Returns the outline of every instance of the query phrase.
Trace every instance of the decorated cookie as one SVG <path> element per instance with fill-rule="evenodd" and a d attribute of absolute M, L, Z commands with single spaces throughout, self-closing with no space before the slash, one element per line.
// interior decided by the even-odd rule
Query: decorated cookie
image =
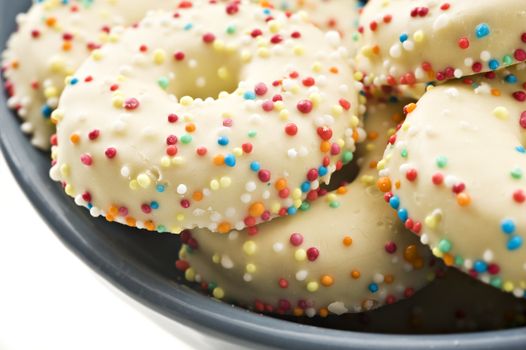
<path fill-rule="evenodd" d="M 450 265 L 455 266 L 489 284 L 523 298 L 526 285 L 526 248 L 524 244 L 526 221 L 524 210 L 526 199 L 526 183 L 524 175 L 526 162 L 525 139 L 526 121 L 525 100 L 526 65 L 521 64 L 509 70 L 501 70 L 450 82 L 430 89 L 417 103 L 405 106 L 408 117 L 396 135 L 392 137 L 384 158 L 378 165 L 381 177 L 377 185 L 385 193 L 385 198 L 408 228 L 418 235 L 423 243 L 431 245 L 434 253 Z"/>
<path fill-rule="evenodd" d="M 522 1 L 510 0 L 481 0 L 477 1 L 451 0 L 371 0 L 366 6 L 360 19 L 360 29 L 363 39 L 358 61 L 359 68 L 377 85 L 413 84 L 416 82 L 441 81 L 499 69 L 526 60 L 526 29 L 523 24 L 526 19 L 526 8 Z"/>
<path fill-rule="evenodd" d="M 133 6 L 126 0 L 107 1 L 109 0 L 73 1 L 46 0 L 35 2 L 28 13 L 19 15 L 17 21 L 19 29 L 12 36 L 2 57 L 2 65 L 6 81 L 6 87 L 9 97 L 8 104 L 23 119 L 22 130 L 32 136 L 31 142 L 38 148 L 49 149 L 51 136 L 55 131 L 50 119 L 51 113 L 57 107 L 58 98 L 64 87 L 64 79 L 75 71 L 84 59 L 101 45 L 114 39 L 109 31 L 112 26 L 130 25 L 141 19 L 149 9 L 157 8 L 172 9 L 181 1 L 173 0 L 143 0 L 133 1 Z"/>
<path fill-rule="evenodd" d="M 385 207 L 381 193 L 375 187 L 376 176 L 375 167 L 395 123 L 390 118 L 400 121 L 399 104 L 389 106 L 381 105 L 372 108 L 366 120 L 368 131 L 368 141 L 362 145 L 363 156 L 360 160 L 361 169 L 356 180 L 347 186 L 342 186 L 311 205 L 303 207 L 303 212 L 294 217 L 278 219 L 260 226 L 258 235 L 252 235 L 246 231 L 232 231 L 227 235 L 212 235 L 206 230 L 185 231 L 181 237 L 184 244 L 176 266 L 185 272 L 186 279 L 201 283 L 214 297 L 262 312 L 311 316 L 320 315 L 354 313 L 373 309 L 411 296 L 432 278 L 434 269 L 432 255 Z"/>
<path fill-rule="evenodd" d="M 112 32 L 112 42 L 94 52 L 76 73 L 67 80 L 68 85 L 52 118 L 57 124 L 58 147 L 53 152 L 52 178 L 63 183 L 66 193 L 74 198 L 77 204 L 87 207 L 93 216 L 104 216 L 109 220 L 149 230 L 179 232 L 184 229 L 199 227 L 222 233 L 247 227 L 256 232 L 256 224 L 281 216 L 294 215 L 302 206 L 305 199 L 316 199 L 320 184 L 328 182 L 332 173 L 352 160 L 355 143 L 366 136 L 360 128 L 358 93 L 360 87 L 354 81 L 339 35 L 335 32 L 323 33 L 302 17 L 242 2 L 225 4 L 203 1 L 173 12 L 152 13 L 135 28 Z"/>

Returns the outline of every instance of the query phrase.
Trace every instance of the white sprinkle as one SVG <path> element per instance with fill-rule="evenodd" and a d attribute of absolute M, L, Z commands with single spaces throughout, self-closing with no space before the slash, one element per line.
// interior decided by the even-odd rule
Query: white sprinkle
<path fill-rule="evenodd" d="M 273 248 L 274 252 L 276 252 L 277 253 L 282 251 L 284 247 L 283 243 L 277 242 L 275 244 L 274 242 Z"/>
<path fill-rule="evenodd" d="M 231 269 L 234 267 L 234 263 L 233 262 L 230 258 L 229 256 L 225 255 L 224 254 L 221 258 L 221 264 L 223 268 L 227 269 Z"/>
<path fill-rule="evenodd" d="M 187 186 L 183 184 L 180 184 L 177 188 L 177 193 L 180 195 L 184 195 L 187 191 Z"/>
<path fill-rule="evenodd" d="M 349 310 L 346 308 L 344 303 L 339 301 L 329 304 L 328 309 L 331 313 L 333 313 L 337 315 L 341 315 L 348 312 Z"/>
<path fill-rule="evenodd" d="M 306 270 L 299 270 L 295 275 L 296 280 L 299 281 L 303 281 L 307 278 L 308 274 L 308 271 Z"/>

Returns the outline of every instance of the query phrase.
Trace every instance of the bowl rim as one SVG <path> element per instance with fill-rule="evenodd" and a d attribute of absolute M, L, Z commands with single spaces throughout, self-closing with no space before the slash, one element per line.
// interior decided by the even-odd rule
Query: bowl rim
<path fill-rule="evenodd" d="M 257 346 L 308 350 L 324 348 L 339 349 L 388 349 L 392 350 L 433 349 L 450 349 L 454 347 L 465 349 L 524 349 L 526 345 L 526 327 L 507 330 L 439 335 L 400 335 L 344 331 L 305 325 L 261 315 L 223 303 L 153 274 L 136 264 L 126 264 L 113 247 L 92 241 L 94 236 L 86 236 L 81 221 L 76 224 L 66 216 L 68 206 L 74 206 L 73 202 L 65 204 L 65 196 L 47 174 L 41 174 L 32 163 L 32 159 L 46 154 L 33 148 L 28 139 L 20 130 L 19 121 L 7 107 L 5 94 L 0 92 L 0 147 L 10 169 L 19 185 L 39 214 L 59 239 L 76 255 L 93 270 L 126 294 L 164 316 L 213 336 L 252 347 Z M 12 18 L 2 24 L 4 35 L 15 26 Z M 3 9 L 14 2 L 0 0 Z M 28 0 L 14 3 L 29 4 Z M 2 40 L 0 47 L 2 51 L 5 44 Z"/>

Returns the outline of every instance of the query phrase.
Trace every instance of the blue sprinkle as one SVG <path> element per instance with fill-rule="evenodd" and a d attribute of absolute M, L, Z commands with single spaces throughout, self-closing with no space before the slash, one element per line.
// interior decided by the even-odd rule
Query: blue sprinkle
<path fill-rule="evenodd" d="M 389 201 L 390 206 L 394 209 L 398 209 L 400 205 L 400 201 L 398 197 L 397 196 L 393 196 Z"/>
<path fill-rule="evenodd" d="M 93 208 L 93 205 L 90 203 L 87 204 L 87 209 L 90 210 Z"/>
<path fill-rule="evenodd" d="M 408 211 L 404 208 L 400 208 L 398 211 L 398 216 L 401 221 L 404 222 L 408 219 Z"/>
<path fill-rule="evenodd" d="M 156 187 L 157 192 L 162 193 L 165 191 L 165 186 L 161 184 L 158 184 Z"/>
<path fill-rule="evenodd" d="M 150 207 L 155 210 L 159 208 L 159 203 L 155 201 L 153 201 L 150 203 Z"/>
<path fill-rule="evenodd" d="M 70 81 L 70 85 L 75 85 L 79 82 L 78 78 L 72 78 Z"/>
<path fill-rule="evenodd" d="M 49 119 L 50 118 L 53 111 L 53 110 L 50 106 L 46 105 L 44 105 L 41 110 L 42 115 L 45 119 Z"/>
<path fill-rule="evenodd" d="M 516 227 L 514 222 L 510 219 L 506 219 L 501 222 L 501 229 L 504 233 L 509 234 L 511 234 L 515 232 Z"/>
<path fill-rule="evenodd" d="M 486 272 L 487 270 L 487 265 L 484 261 L 480 260 L 476 260 L 473 266 L 473 267 L 476 272 L 481 273 Z"/>
<path fill-rule="evenodd" d="M 248 91 L 244 93 L 244 99 L 247 100 L 255 100 L 256 98 L 256 96 L 254 92 L 252 91 Z"/>
<path fill-rule="evenodd" d="M 304 193 L 308 192 L 311 188 L 311 183 L 308 181 L 306 181 L 301 184 L 301 191 Z"/>
<path fill-rule="evenodd" d="M 408 35 L 405 33 L 404 33 L 400 35 L 399 39 L 401 43 L 406 42 L 404 41 L 408 40 Z"/>
<path fill-rule="evenodd" d="M 184 26 L 184 30 L 187 31 L 191 29 L 192 29 L 193 25 L 190 23 L 189 23 Z"/>
<path fill-rule="evenodd" d="M 379 288 L 377 284 L 376 283 L 372 283 L 370 284 L 369 284 L 368 288 L 371 293 L 375 293 L 377 292 Z"/>
<path fill-rule="evenodd" d="M 270 9 L 266 8 L 268 9 L 264 9 L 263 12 L 265 15 L 270 15 L 271 13 Z"/>
<path fill-rule="evenodd" d="M 229 144 L 229 139 L 227 137 L 221 136 L 220 138 L 219 136 L 217 143 L 222 146 L 225 146 Z"/>
<path fill-rule="evenodd" d="M 490 29 L 489 25 L 485 23 L 478 24 L 475 30 L 475 33 L 478 39 L 483 38 L 489 35 L 490 33 Z"/>
<path fill-rule="evenodd" d="M 510 250 L 515 250 L 521 247 L 523 242 L 523 241 L 522 237 L 518 236 L 514 236 L 508 241 L 507 245 L 507 249 Z"/>
<path fill-rule="evenodd" d="M 297 212 L 297 208 L 293 207 L 289 207 L 287 210 L 288 215 L 295 215 Z"/>
<path fill-rule="evenodd" d="M 517 146 L 515 149 L 517 152 L 525 154 L 523 153 L 526 153 L 526 149 L 522 146 Z"/>
<path fill-rule="evenodd" d="M 261 167 L 259 163 L 255 161 L 253 162 L 251 162 L 250 167 L 251 170 L 255 172 L 259 171 Z"/>
<path fill-rule="evenodd" d="M 516 76 L 512 74 L 508 74 L 505 78 L 505 81 L 508 83 L 513 84 L 517 82 L 518 81 Z"/>
<path fill-rule="evenodd" d="M 234 167 L 236 164 L 236 159 L 234 155 L 230 154 L 229 154 L 225 156 L 224 161 L 225 165 L 226 165 L 230 167 Z"/>
<path fill-rule="evenodd" d="M 500 64 L 498 60 L 496 59 L 491 59 L 488 64 L 489 68 L 492 70 L 497 70 L 500 66 Z"/>
<path fill-rule="evenodd" d="M 320 177 L 324 176 L 328 173 L 328 169 L 326 167 L 320 166 L 318 169 L 318 173 Z"/>

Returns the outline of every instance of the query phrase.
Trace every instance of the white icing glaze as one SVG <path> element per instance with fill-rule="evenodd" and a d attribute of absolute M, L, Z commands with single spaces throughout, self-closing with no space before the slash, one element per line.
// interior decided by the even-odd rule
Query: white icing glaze
<path fill-rule="evenodd" d="M 358 150 L 364 156 L 358 160 L 362 168 L 356 180 L 349 185 L 343 186 L 312 204 L 308 211 L 289 218 L 280 218 L 260 226 L 258 235 L 250 235 L 248 231 L 235 232 L 234 237 L 217 235 L 212 235 L 206 230 L 185 231 L 182 238 L 184 244 L 177 267 L 184 271 L 187 280 L 204 282 L 214 297 L 261 311 L 311 316 L 360 312 L 378 307 L 412 295 L 432 278 L 435 267 L 431 252 L 418 243 L 418 239 L 403 227 L 385 206 L 381 193 L 375 189 L 376 175 L 375 168 L 390 134 L 394 132 L 394 122 L 388 118 L 393 117 L 399 122 L 401 104 L 371 106 L 366 121 L 369 140 L 359 145 Z M 233 263 L 226 268 L 221 263 L 223 256 L 228 256 Z M 307 312 L 312 307 L 316 312 Z"/>
<path fill-rule="evenodd" d="M 421 237 L 421 241 L 431 246 L 435 255 L 443 258 L 448 265 L 453 265 L 494 286 L 523 297 L 526 286 L 526 248 L 523 243 L 526 225 L 526 218 L 524 214 L 525 182 L 523 175 L 525 160 L 524 148 L 526 121 L 526 114 L 524 110 L 526 73 L 525 66 L 521 64 L 508 70 L 503 70 L 483 76 L 475 76 L 458 81 L 449 82 L 429 90 L 416 105 L 410 105 L 406 109 L 409 115 L 379 164 L 381 179 L 379 184 L 385 192 L 389 192 L 391 206 L 398 210 L 400 218 Z"/>
<path fill-rule="evenodd" d="M 526 19 L 526 8 L 522 1 L 510 0 L 482 0 L 476 1 L 454 0 L 443 1 L 429 0 L 371 0 L 365 7 L 360 20 L 362 35 L 362 46 L 357 61 L 360 70 L 368 74 L 370 81 L 376 84 L 410 84 L 435 80 L 441 81 L 493 70 L 526 60 L 526 36 L 523 24 Z"/>
<path fill-rule="evenodd" d="M 304 199 L 313 197 L 319 184 L 328 181 L 332 172 L 351 159 L 355 143 L 365 136 L 359 128 L 358 85 L 354 82 L 345 52 L 331 43 L 324 34 L 300 16 L 287 17 L 282 13 L 243 3 L 239 5 L 210 4 L 206 2 L 172 13 L 152 13 L 136 28 L 112 33 L 113 41 L 94 53 L 71 78 L 52 117 L 57 123 L 58 147 L 52 152 L 56 162 L 50 173 L 54 179 L 65 183 L 66 192 L 91 209 L 92 214 L 151 230 L 178 232 L 186 228 L 202 227 L 221 232 L 250 227 L 279 215 L 295 214 Z"/>

